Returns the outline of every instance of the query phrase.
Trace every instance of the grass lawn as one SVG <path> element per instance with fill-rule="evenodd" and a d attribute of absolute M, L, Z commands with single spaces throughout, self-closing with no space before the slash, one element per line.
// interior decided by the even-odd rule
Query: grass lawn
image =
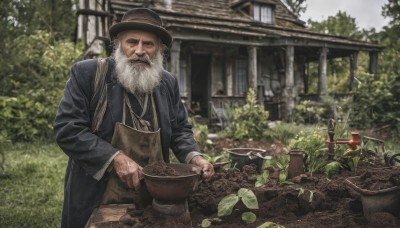
<path fill-rule="evenodd" d="M 55 143 L 48 144 L 44 143 L 42 144 L 17 144 L 4 148 L 5 158 L 5 172 L 0 174 L 0 227 L 4 228 L 27 227 L 60 227 L 61 212 L 63 197 L 63 182 L 65 170 L 68 158 Z"/>

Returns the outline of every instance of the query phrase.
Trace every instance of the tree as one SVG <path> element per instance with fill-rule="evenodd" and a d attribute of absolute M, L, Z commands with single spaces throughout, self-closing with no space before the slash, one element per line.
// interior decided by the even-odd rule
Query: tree
<path fill-rule="evenodd" d="M 382 8 L 382 15 L 385 17 L 393 18 L 392 19 L 389 23 L 393 26 L 399 26 L 400 24 L 400 2 L 397 0 L 388 0 L 388 3 L 384 4 L 384 5 Z"/>
<path fill-rule="evenodd" d="M 359 30 L 358 26 L 357 26 L 355 18 L 352 17 L 345 12 L 340 11 L 334 16 L 330 16 L 325 20 L 321 22 L 313 21 L 309 18 L 308 23 L 311 27 L 311 30 L 333 35 L 342 36 L 360 40 L 362 39 L 362 34 Z"/>
<path fill-rule="evenodd" d="M 305 0 L 285 0 L 285 2 L 293 13 L 298 16 L 300 16 L 300 14 L 305 12 L 307 7 L 307 6 L 302 5 L 307 1 Z"/>

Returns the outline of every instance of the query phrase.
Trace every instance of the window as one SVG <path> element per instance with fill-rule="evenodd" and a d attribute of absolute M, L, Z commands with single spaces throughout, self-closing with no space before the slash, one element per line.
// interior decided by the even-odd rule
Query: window
<path fill-rule="evenodd" d="M 259 21 L 265 23 L 272 24 L 273 20 L 273 16 L 272 7 L 267 5 L 263 5 L 257 4 L 255 2 L 254 7 L 254 20 Z"/>
<path fill-rule="evenodd" d="M 236 59 L 235 66 L 236 64 L 235 71 L 235 95 L 239 96 L 245 94 L 243 93 L 247 92 L 248 86 L 247 73 L 248 75 L 248 59 L 246 58 L 240 57 Z"/>

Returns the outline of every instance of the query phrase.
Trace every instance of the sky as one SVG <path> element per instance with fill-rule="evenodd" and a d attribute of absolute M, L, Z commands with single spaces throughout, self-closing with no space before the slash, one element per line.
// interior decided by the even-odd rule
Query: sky
<path fill-rule="evenodd" d="M 359 29 L 367 29 L 374 28 L 378 31 L 380 31 L 382 27 L 388 24 L 389 18 L 385 19 L 381 14 L 382 10 L 382 6 L 389 0 L 306 0 L 305 4 L 307 5 L 306 12 L 301 14 L 300 19 L 306 22 L 310 18 L 314 21 L 319 21 L 326 20 L 330 16 L 336 15 L 339 10 L 343 12 L 344 11 L 352 17 L 356 19 L 356 23 Z"/>

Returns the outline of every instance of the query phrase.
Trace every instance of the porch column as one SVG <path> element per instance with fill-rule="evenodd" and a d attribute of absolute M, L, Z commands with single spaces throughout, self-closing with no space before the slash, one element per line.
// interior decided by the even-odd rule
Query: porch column
<path fill-rule="evenodd" d="M 350 74 L 349 83 L 348 87 L 349 91 L 352 91 L 354 84 L 355 71 L 357 70 L 358 66 L 358 52 L 354 52 L 351 56 L 350 54 Z"/>
<path fill-rule="evenodd" d="M 170 52 L 170 72 L 174 75 L 175 75 L 178 81 L 179 81 L 180 73 L 180 54 L 181 40 L 174 40 L 171 47 Z"/>
<path fill-rule="evenodd" d="M 286 58 L 285 71 L 285 87 L 283 91 L 283 95 L 285 103 L 285 111 L 283 115 L 285 119 L 290 118 L 295 105 L 294 102 L 294 95 L 295 97 L 294 88 L 295 90 L 294 81 L 294 46 L 287 46 L 286 49 L 286 55 L 285 60 Z"/>
<path fill-rule="evenodd" d="M 369 54 L 369 73 L 372 74 L 376 75 L 378 72 L 378 53 L 380 52 L 374 51 L 370 51 Z"/>
<path fill-rule="evenodd" d="M 253 46 L 248 48 L 248 77 L 249 89 L 252 88 L 257 95 L 257 48 Z"/>
<path fill-rule="evenodd" d="M 319 78 L 318 89 L 318 96 L 320 97 L 328 94 L 327 77 L 327 58 L 328 48 L 324 47 L 320 49 L 319 63 L 318 74 Z"/>
<path fill-rule="evenodd" d="M 226 52 L 225 55 L 226 59 L 225 66 L 226 78 L 226 82 L 227 96 L 233 96 L 233 68 L 232 70 L 233 64 L 233 59 L 230 57 L 229 52 Z"/>

